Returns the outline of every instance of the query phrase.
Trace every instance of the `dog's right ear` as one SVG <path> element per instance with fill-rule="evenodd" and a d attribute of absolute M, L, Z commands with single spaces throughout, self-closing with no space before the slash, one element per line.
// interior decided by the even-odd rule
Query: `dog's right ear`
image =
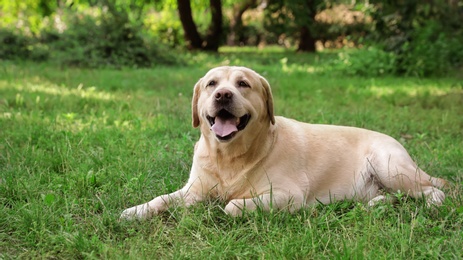
<path fill-rule="evenodd" d="M 201 87 L 200 87 L 202 80 L 202 78 L 195 84 L 194 89 L 194 90 L 192 102 L 192 124 L 195 128 L 199 126 L 200 124 L 200 122 L 198 110 L 198 100 L 200 95 L 200 91 Z"/>

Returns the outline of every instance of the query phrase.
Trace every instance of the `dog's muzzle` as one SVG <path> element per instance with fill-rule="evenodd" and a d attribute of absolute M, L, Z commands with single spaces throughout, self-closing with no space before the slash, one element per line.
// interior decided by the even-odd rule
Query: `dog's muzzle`
<path fill-rule="evenodd" d="M 207 116 L 207 119 L 211 127 L 211 129 L 219 140 L 223 141 L 227 141 L 233 138 L 236 133 L 244 129 L 248 124 L 251 117 L 248 113 L 240 117 L 236 117 L 231 113 L 224 109 L 221 109 L 215 117 Z"/>

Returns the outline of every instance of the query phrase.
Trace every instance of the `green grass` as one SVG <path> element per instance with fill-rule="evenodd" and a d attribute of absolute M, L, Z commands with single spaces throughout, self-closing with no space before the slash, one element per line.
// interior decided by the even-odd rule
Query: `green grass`
<path fill-rule="evenodd" d="M 189 65 L 184 67 L 158 67 L 150 69 L 96 70 L 57 67 L 45 64 L 1 62 L 0 71 L 0 259 L 21 258 L 200 259 L 237 258 L 335 259 L 369 259 L 427 258 L 461 259 L 463 255 L 461 248 L 463 219 L 462 175 L 463 171 L 463 85 L 460 77 L 425 79 L 414 78 L 344 76 L 343 71 L 329 67 L 337 53 L 296 54 L 277 49 L 269 49 L 256 54 L 254 49 L 223 49 L 221 55 L 203 54 L 188 54 Z M 284 212 L 265 213 L 253 212 L 241 218 L 233 219 L 222 212 L 224 205 L 220 200 L 203 203 L 187 209 L 177 208 L 145 222 L 121 222 L 117 219 L 122 210 L 179 188 L 187 181 L 195 141 L 199 136 L 198 130 L 191 127 L 190 101 L 193 85 L 211 67 L 225 64 L 250 66 L 268 79 L 274 91 L 276 114 L 314 123 L 338 124 L 370 128 L 390 135 L 401 141 L 421 167 L 432 175 L 445 178 L 454 182 L 446 191 L 447 199 L 441 208 L 426 208 L 422 203 L 402 196 L 396 205 L 382 205 L 372 208 L 353 202 L 341 202 L 330 205 L 320 205 L 291 214 Z"/>

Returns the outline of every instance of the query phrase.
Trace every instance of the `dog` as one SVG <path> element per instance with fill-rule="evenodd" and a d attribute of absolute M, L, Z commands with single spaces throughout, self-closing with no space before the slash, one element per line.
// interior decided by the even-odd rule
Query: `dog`
<path fill-rule="evenodd" d="M 192 102 L 192 119 L 193 127 L 199 127 L 201 132 L 200 140 L 195 144 L 193 161 L 189 179 L 184 187 L 172 193 L 159 196 L 148 202 L 125 210 L 121 215 L 121 219 L 146 219 L 167 210 L 170 206 L 180 203 L 187 206 L 212 198 L 218 199 L 226 203 L 224 211 L 231 216 L 240 216 L 244 212 L 259 209 L 266 211 L 274 209 L 293 212 L 305 206 L 320 203 L 324 204 L 347 199 L 364 202 L 370 205 L 387 200 L 386 193 L 402 192 L 414 198 L 425 198 L 427 205 L 441 205 L 446 197 L 440 189 L 447 183 L 443 179 L 432 177 L 418 167 L 401 144 L 388 135 L 364 129 L 352 127 L 304 123 L 274 115 L 272 91 L 267 80 L 249 68 L 224 66 L 212 69 L 195 84 Z"/>

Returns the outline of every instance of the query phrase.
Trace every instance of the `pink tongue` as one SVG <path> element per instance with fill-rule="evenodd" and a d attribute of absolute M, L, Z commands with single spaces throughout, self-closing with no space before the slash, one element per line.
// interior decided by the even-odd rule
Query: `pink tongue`
<path fill-rule="evenodd" d="M 212 131 L 217 135 L 221 137 L 227 136 L 233 133 L 238 131 L 236 124 L 236 118 L 224 119 L 217 117 L 215 119 L 215 123 L 211 128 Z"/>

